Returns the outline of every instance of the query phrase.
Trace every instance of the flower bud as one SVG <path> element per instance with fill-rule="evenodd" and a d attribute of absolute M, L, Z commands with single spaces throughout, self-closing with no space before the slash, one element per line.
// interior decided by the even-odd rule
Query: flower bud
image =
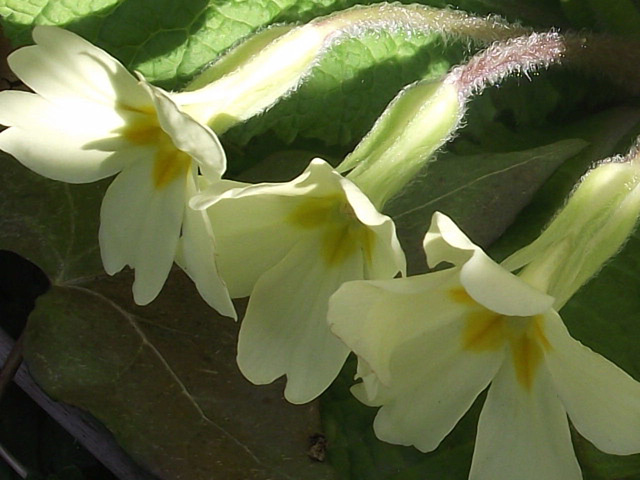
<path fill-rule="evenodd" d="M 427 162 L 435 151 L 445 143 L 456 129 L 462 117 L 464 107 L 454 83 L 446 81 L 418 82 L 404 89 L 390 104 L 367 135 L 337 169 L 342 172 L 352 169 L 347 177 L 359 186 L 380 209 L 389 198 L 401 190 L 418 172 Z"/>
<path fill-rule="evenodd" d="M 506 269 L 515 270 L 523 267 L 519 277 L 556 298 L 555 309 L 560 309 L 577 290 L 601 269 L 604 264 L 622 247 L 633 232 L 640 210 L 640 155 L 635 152 L 624 159 L 616 158 L 595 167 L 586 174 L 570 196 L 567 202 L 539 237 L 532 243 L 508 257 L 502 264 Z"/>

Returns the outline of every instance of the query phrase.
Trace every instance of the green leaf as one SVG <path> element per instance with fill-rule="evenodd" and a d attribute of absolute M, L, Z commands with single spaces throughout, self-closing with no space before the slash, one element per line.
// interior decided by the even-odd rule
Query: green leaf
<path fill-rule="evenodd" d="M 164 479 L 188 478 L 195 480 L 216 478 L 297 479 L 301 471 L 307 479 L 331 479 L 332 473 L 328 466 L 310 460 L 307 455 L 309 437 L 321 431 L 314 406 L 295 407 L 281 400 L 282 382 L 261 388 L 255 387 L 241 377 L 235 364 L 236 325 L 230 319 L 218 317 L 197 295 L 185 275 L 175 274 L 158 300 L 146 308 L 130 305 L 129 282 L 119 277 L 110 281 L 102 278 L 81 285 L 59 285 L 39 299 L 30 320 L 25 354 L 31 372 L 45 390 L 53 397 L 89 410 L 108 427 L 123 446 L 136 460 Z"/>
<path fill-rule="evenodd" d="M 0 248 L 18 253 L 35 264 L 45 272 L 54 283 L 103 274 L 97 243 L 99 206 L 108 182 L 80 185 L 71 185 L 46 179 L 28 170 L 6 154 L 0 152 L 0 204 L 2 208 L 0 215 Z"/>
<path fill-rule="evenodd" d="M 513 221 L 521 209 L 529 203 L 533 195 L 547 179 L 564 161 L 580 152 L 587 144 L 584 140 L 574 139 L 561 141 L 533 149 L 500 154 L 492 153 L 467 156 L 444 154 L 428 168 L 426 174 L 416 180 L 398 197 L 391 201 L 386 211 L 395 221 L 398 233 L 406 253 L 410 270 L 414 273 L 420 273 L 426 270 L 422 248 L 422 239 L 429 227 L 433 213 L 438 210 L 448 215 L 479 245 L 486 246 L 500 236 Z"/>
<path fill-rule="evenodd" d="M 276 3 L 266 0 L 225 0 L 218 2 L 207 0 L 188 0 L 177 2 L 170 0 L 93 0 L 71 1 L 47 0 L 7 0 L 0 10 L 6 33 L 15 45 L 31 43 L 30 32 L 34 24 L 60 25 L 81 35 L 109 52 L 131 69 L 140 71 L 150 80 L 166 88 L 173 88 L 183 84 L 204 66 L 235 43 L 258 29 L 273 23 L 305 21 L 315 16 L 353 5 L 356 1 L 344 0 L 284 0 Z"/>
<path fill-rule="evenodd" d="M 0 155 L 0 249 L 14 250 L 45 269 L 53 284 L 50 292 L 39 298 L 28 325 L 25 358 L 35 379 L 54 398 L 89 410 L 108 427 L 133 458 L 166 479 L 188 478 L 192 480 L 217 478 L 278 479 L 297 479 L 301 471 L 308 480 L 332 479 L 331 467 L 308 459 L 309 437 L 321 431 L 316 406 L 289 406 L 281 397 L 282 383 L 259 388 L 248 383 L 238 371 L 234 360 L 238 326 L 231 319 L 218 317 L 200 298 L 191 282 L 179 271 L 174 272 L 160 297 L 150 307 L 136 307 L 131 300 L 131 275 L 127 272 L 111 278 L 102 272 L 97 243 L 98 214 L 105 182 L 87 185 L 69 185 L 36 176 L 7 156 Z"/>
<path fill-rule="evenodd" d="M 616 154 L 624 154 L 632 143 L 634 138 L 640 134 L 640 109 L 623 107 L 608 110 L 584 119 L 565 128 L 564 134 L 581 138 L 589 142 L 589 146 L 578 155 L 560 167 L 554 175 L 543 185 L 506 233 L 497 242 L 492 245 L 490 250 L 493 257 L 501 260 L 523 246 L 533 241 L 539 234 L 555 212 L 563 203 L 566 197 L 579 179 L 592 164 Z"/>

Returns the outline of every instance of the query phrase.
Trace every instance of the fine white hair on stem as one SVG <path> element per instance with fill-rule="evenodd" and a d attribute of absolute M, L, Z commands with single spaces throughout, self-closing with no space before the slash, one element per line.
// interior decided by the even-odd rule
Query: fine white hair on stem
<path fill-rule="evenodd" d="M 534 33 L 530 35 L 511 39 L 504 42 L 496 42 L 486 49 L 470 59 L 467 63 L 454 68 L 448 76 L 447 81 L 456 84 L 462 98 L 465 99 L 489 86 L 494 85 L 513 73 L 521 73 L 528 74 L 540 68 L 547 68 L 553 64 L 560 63 L 566 50 L 562 35 L 556 32 Z"/>
<path fill-rule="evenodd" d="M 467 63 L 454 68 L 449 74 L 447 81 L 457 85 L 462 99 L 466 99 L 487 87 L 496 84 L 511 74 L 520 73 L 527 76 L 540 69 L 545 69 L 555 65 L 560 65 L 596 76 L 606 78 L 634 94 L 640 93 L 640 43 L 630 44 L 630 40 L 597 34 L 581 35 L 574 33 L 563 34 L 553 31 L 543 33 L 535 33 L 494 43 L 489 47 L 471 58 Z"/>

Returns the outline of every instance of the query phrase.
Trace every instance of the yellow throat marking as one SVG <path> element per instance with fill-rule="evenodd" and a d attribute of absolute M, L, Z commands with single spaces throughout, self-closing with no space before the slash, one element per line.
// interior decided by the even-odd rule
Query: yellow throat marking
<path fill-rule="evenodd" d="M 537 315 L 529 317 L 513 317 L 499 314 L 485 308 L 470 297 L 463 288 L 457 288 L 449 292 L 451 297 L 456 302 L 472 308 L 466 317 L 461 342 L 464 350 L 478 353 L 499 350 L 505 343 L 509 344 L 516 373 L 516 377 L 521 386 L 531 392 L 536 373 L 544 357 L 544 352 L 552 349 L 551 345 L 545 335 L 543 327 L 544 319 L 542 315 Z"/>
<path fill-rule="evenodd" d="M 117 132 L 130 142 L 136 145 L 154 145 L 157 149 L 155 155 L 152 177 L 155 189 L 161 189 L 177 178 L 186 174 L 191 164 L 191 157 L 186 153 L 176 148 L 168 134 L 160 127 L 155 109 L 151 108 L 135 112 L 139 114 L 134 120 L 129 122 Z"/>
<path fill-rule="evenodd" d="M 375 242 L 375 235 L 368 227 L 359 221 L 344 195 L 337 194 L 324 197 L 310 198 L 302 202 L 288 217 L 288 222 L 300 228 L 307 229 L 322 229 L 322 256 L 327 266 L 334 266 L 342 264 L 349 256 L 355 253 L 360 249 L 363 253 L 365 261 L 371 264 Z"/>

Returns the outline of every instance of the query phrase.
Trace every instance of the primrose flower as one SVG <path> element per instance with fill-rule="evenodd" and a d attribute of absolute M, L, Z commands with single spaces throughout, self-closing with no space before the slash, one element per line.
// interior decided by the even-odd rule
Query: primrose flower
<path fill-rule="evenodd" d="M 488 385 L 489 391 L 480 417 L 470 476 L 471 480 L 578 480 L 582 476 L 571 443 L 567 414 L 577 431 L 604 452 L 622 455 L 640 452 L 640 384 L 615 365 L 571 337 L 554 307 L 554 298 L 497 264 L 467 238 L 447 216 L 436 212 L 423 245 L 431 267 L 446 261 L 450 268 L 412 277 L 389 280 L 348 282 L 331 297 L 328 318 L 332 331 L 357 354 L 359 362 L 358 375 L 363 381 L 352 388 L 354 395 L 366 405 L 381 407 L 374 421 L 374 430 L 380 439 L 395 444 L 412 445 L 425 452 L 434 450 Z"/>
<path fill-rule="evenodd" d="M 372 278 L 391 278 L 405 270 L 405 261 L 391 219 L 379 213 L 364 194 L 352 183 L 337 173 L 323 160 L 315 159 L 301 175 L 290 182 L 239 186 L 220 194 L 196 196 L 191 204 L 196 208 L 206 208 L 214 230 L 219 269 L 233 298 L 251 295 L 239 335 L 238 364 L 243 374 L 255 384 L 266 384 L 285 374 L 288 378 L 284 396 L 292 403 L 303 403 L 311 400 L 323 392 L 339 373 L 349 351 L 329 330 L 325 319 L 329 296 L 345 281 Z"/>
<path fill-rule="evenodd" d="M 22 48 L 10 55 L 8 61 L 15 74 L 36 93 L 9 91 L 0 93 L 0 123 L 11 127 L 0 134 L 0 148 L 10 153 L 22 164 L 45 177 L 71 183 L 91 182 L 116 174 L 116 178 L 107 190 L 102 205 L 99 238 L 102 258 L 106 272 L 113 275 L 127 265 L 135 269 L 133 292 L 136 303 L 147 304 L 155 298 L 161 289 L 172 266 L 185 214 L 186 202 L 197 190 L 198 170 L 211 181 L 219 180 L 226 167 L 226 156 L 215 134 L 180 111 L 165 92 L 133 77 L 117 60 L 73 33 L 54 27 L 37 26 L 32 33 L 36 45 Z M 203 294 L 209 303 L 225 315 L 235 316 L 235 311 L 216 269 L 210 245 L 206 250 L 184 252 L 187 258 L 204 255 L 200 261 L 207 269 L 208 282 L 217 286 Z M 200 229 L 192 222 L 203 222 L 196 216 L 188 212 L 190 226 L 184 234 Z"/>

